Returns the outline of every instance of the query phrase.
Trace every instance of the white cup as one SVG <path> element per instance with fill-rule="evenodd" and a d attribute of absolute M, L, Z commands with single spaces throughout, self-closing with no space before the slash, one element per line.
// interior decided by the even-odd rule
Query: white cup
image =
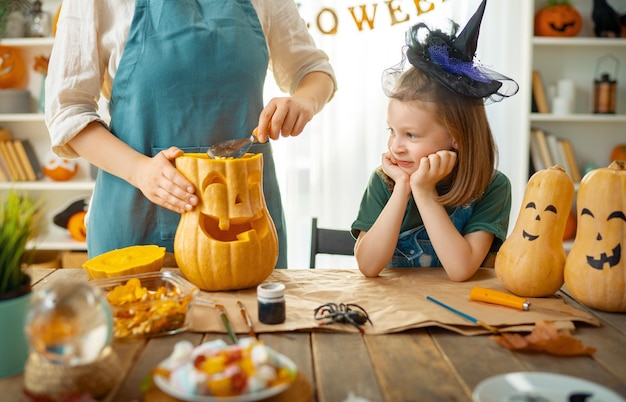
<path fill-rule="evenodd" d="M 573 109 L 573 100 L 558 96 L 553 99 L 552 109 L 552 113 L 558 115 L 571 114 Z"/>
<path fill-rule="evenodd" d="M 561 98 L 570 99 L 573 103 L 575 99 L 575 86 L 574 81 L 570 80 L 563 79 L 558 81 L 557 86 L 557 97 Z"/>

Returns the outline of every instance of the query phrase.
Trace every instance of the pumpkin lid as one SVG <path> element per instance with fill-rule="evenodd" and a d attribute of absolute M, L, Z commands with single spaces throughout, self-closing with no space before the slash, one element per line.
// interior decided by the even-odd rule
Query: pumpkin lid
<path fill-rule="evenodd" d="M 507 97 L 513 96 L 518 91 L 519 86 L 513 79 L 486 68 L 478 63 L 474 58 L 477 47 L 480 26 L 486 5 L 486 0 L 483 0 L 479 7 L 462 31 L 457 35 L 459 25 L 452 20 L 449 34 L 438 28 L 433 30 L 423 22 L 418 23 L 411 27 L 406 35 L 406 43 L 402 60 L 399 64 L 383 71 L 383 90 L 389 97 L 393 93 L 397 79 L 401 76 L 406 68 L 414 67 L 423 71 L 437 80 L 448 90 L 463 96 L 474 98 L 481 98 L 493 102 L 497 102 Z M 449 94 L 439 92 L 444 92 L 431 89 L 424 90 L 424 95 L 430 98 L 419 100 L 443 102 Z M 410 65 L 405 67 L 407 58 Z"/>

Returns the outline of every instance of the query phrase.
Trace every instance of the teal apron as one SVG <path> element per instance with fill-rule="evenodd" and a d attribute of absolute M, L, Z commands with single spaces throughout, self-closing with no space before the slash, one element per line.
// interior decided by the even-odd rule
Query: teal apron
<path fill-rule="evenodd" d="M 136 0 L 135 11 L 129 34 L 113 85 L 110 102 L 111 132 L 139 152 L 151 156 L 174 145 L 188 152 L 206 152 L 207 147 L 216 142 L 249 135 L 257 124 L 263 105 L 263 87 L 268 64 L 268 53 L 265 38 L 255 10 L 248 0 Z M 167 251 L 173 252 L 173 241 L 180 215 L 152 203 L 137 189 L 125 181 L 103 171 L 99 171 L 91 203 L 87 237 L 89 258 L 114 249 L 133 245 L 154 244 L 166 247 Z M 280 254 L 276 267 L 287 268 L 286 234 L 280 196 L 270 144 L 255 145 L 251 151 L 264 153 L 264 192 L 268 208 L 278 232 Z"/>

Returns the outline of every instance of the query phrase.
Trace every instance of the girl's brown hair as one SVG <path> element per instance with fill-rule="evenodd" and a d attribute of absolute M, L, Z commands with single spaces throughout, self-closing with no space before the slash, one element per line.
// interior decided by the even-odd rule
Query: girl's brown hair
<path fill-rule="evenodd" d="M 451 180 L 448 191 L 440 195 L 439 200 L 443 205 L 454 206 L 467 204 L 481 197 L 493 176 L 497 161 L 497 148 L 486 115 L 483 99 L 462 96 L 447 89 L 436 80 L 418 69 L 412 67 L 399 77 L 394 90 L 389 96 L 394 99 L 404 102 L 417 102 L 424 103 L 432 113 L 437 122 L 445 127 L 458 146 L 457 153 L 457 163 L 450 176 Z"/>

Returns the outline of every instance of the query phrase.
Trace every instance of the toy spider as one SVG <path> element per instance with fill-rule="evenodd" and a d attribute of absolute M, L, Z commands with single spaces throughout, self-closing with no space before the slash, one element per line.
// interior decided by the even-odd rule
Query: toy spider
<path fill-rule="evenodd" d="M 338 304 L 330 302 L 317 307 L 314 311 L 314 316 L 316 320 L 327 320 L 318 324 L 321 325 L 328 325 L 334 323 L 346 323 L 355 326 L 363 335 L 364 331 L 361 326 L 368 322 L 373 325 L 366 311 L 361 306 L 351 303 L 346 304 L 342 303 Z"/>

